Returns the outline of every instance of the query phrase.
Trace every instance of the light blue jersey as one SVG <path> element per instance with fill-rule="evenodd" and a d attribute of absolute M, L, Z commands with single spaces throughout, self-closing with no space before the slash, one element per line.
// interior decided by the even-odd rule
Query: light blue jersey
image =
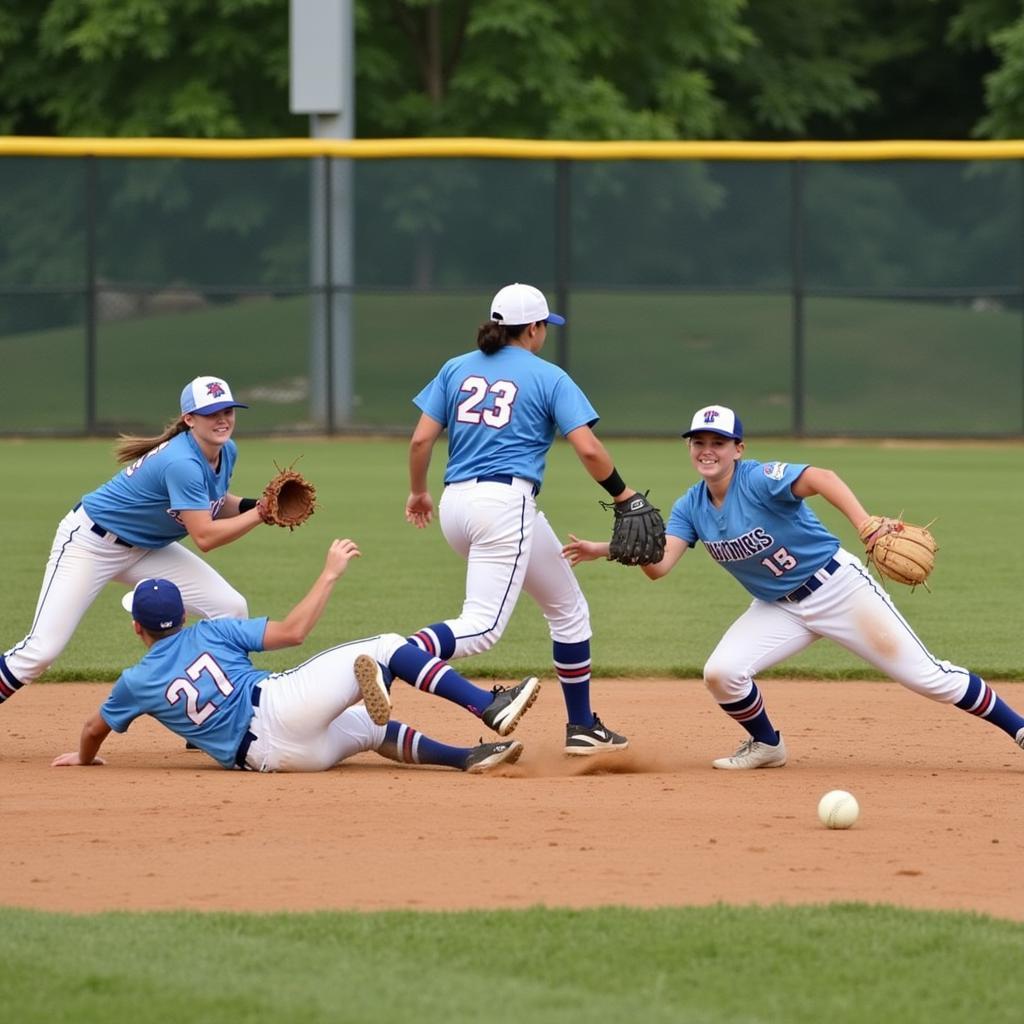
<path fill-rule="evenodd" d="M 448 461 L 445 474 L 446 485 L 498 473 L 529 479 L 541 487 L 548 453 L 557 429 L 563 436 L 583 425 L 593 426 L 599 417 L 587 398 L 565 371 L 518 346 L 508 345 L 490 356 L 478 351 L 457 356 L 445 363 L 435 378 L 413 400 L 421 411 L 448 429 Z"/>
<path fill-rule="evenodd" d="M 253 667 L 248 653 L 262 650 L 267 617 L 252 619 L 225 619 L 203 620 L 153 644 L 142 660 L 122 673 L 99 712 L 113 731 L 123 732 L 140 716 L 148 713 L 173 732 L 187 739 L 227 768 L 235 768 L 235 755 L 253 717 L 252 689 L 271 673 Z"/>
<path fill-rule="evenodd" d="M 692 546 L 702 540 L 711 557 L 729 571 L 752 595 L 766 601 L 775 601 L 788 595 L 829 562 L 840 546 L 837 538 L 829 532 L 802 499 L 793 495 L 791 488 L 807 464 L 765 463 L 745 459 L 738 461 L 722 507 L 715 507 L 704 481 L 694 485 L 674 503 L 666 528 L 668 534 L 680 538 Z"/>
<path fill-rule="evenodd" d="M 130 544 L 146 548 L 160 548 L 188 534 L 177 513 L 193 510 L 209 510 L 215 518 L 227 493 L 237 454 L 235 442 L 231 439 L 222 446 L 218 470 L 214 472 L 189 430 L 160 445 L 123 469 L 109 481 L 83 497 L 82 504 L 93 521 Z"/>

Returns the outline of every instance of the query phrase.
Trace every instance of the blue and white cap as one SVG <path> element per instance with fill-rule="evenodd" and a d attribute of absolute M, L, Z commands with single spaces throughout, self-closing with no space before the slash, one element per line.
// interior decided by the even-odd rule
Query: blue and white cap
<path fill-rule="evenodd" d="M 527 284 L 515 283 L 506 286 L 499 290 L 492 301 L 490 319 L 501 324 L 513 326 L 530 324 L 543 321 L 557 325 L 564 325 L 566 321 L 561 315 L 550 312 L 545 296 L 539 289 Z"/>
<path fill-rule="evenodd" d="M 698 410 L 693 416 L 689 430 L 685 431 L 681 436 L 687 438 L 698 432 L 709 432 L 717 434 L 739 441 L 743 440 L 743 427 L 741 421 L 734 411 L 726 407 L 718 405 L 711 405 Z"/>
<path fill-rule="evenodd" d="M 139 582 L 134 590 L 125 594 L 122 599 L 122 606 L 131 613 L 133 619 L 149 631 L 156 632 L 182 625 L 185 618 L 185 611 L 180 591 L 174 583 L 165 579 L 151 578 Z"/>
<path fill-rule="evenodd" d="M 180 408 L 182 414 L 189 413 L 207 415 L 232 407 L 247 408 L 249 407 L 234 400 L 230 387 L 225 380 L 211 376 L 202 376 L 196 378 L 186 385 L 181 394 Z"/>

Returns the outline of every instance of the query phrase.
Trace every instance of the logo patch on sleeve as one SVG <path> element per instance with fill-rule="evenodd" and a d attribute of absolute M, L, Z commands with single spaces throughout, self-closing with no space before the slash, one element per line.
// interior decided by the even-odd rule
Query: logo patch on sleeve
<path fill-rule="evenodd" d="M 774 480 L 781 480 L 785 472 L 788 467 L 788 463 L 778 462 L 771 462 L 763 465 L 763 471 L 765 476 Z"/>

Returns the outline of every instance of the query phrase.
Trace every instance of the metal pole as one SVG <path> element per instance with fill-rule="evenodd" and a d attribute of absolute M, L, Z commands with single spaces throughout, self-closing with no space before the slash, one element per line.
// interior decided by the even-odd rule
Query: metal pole
<path fill-rule="evenodd" d="M 97 208 L 97 171 L 95 155 L 86 155 L 84 164 L 85 178 L 85 329 L 85 431 L 87 435 L 97 434 L 97 316 L 98 312 L 96 234 Z"/>
<path fill-rule="evenodd" d="M 335 391 L 334 368 L 335 361 L 334 344 L 334 262 L 332 257 L 333 243 L 333 217 L 331 213 L 333 206 L 333 199 L 331 157 L 325 155 L 323 159 L 324 178 L 323 185 L 326 214 L 324 221 L 324 251 L 325 285 L 323 293 L 325 335 L 328 342 L 325 347 L 326 402 L 326 427 L 328 435 L 334 435 L 336 428 Z"/>
<path fill-rule="evenodd" d="M 798 437 L 804 436 L 805 426 L 804 392 L 805 386 L 805 340 L 803 250 L 802 244 L 803 224 L 803 164 L 795 160 L 791 165 L 791 259 L 792 293 L 792 433 Z"/>
<path fill-rule="evenodd" d="M 559 366 L 568 372 L 569 362 L 570 325 L 569 316 L 569 292 L 571 273 L 571 169 L 569 160 L 556 160 L 555 217 L 555 263 L 557 311 L 567 318 L 567 323 L 561 327 L 558 333 L 557 360 Z"/>

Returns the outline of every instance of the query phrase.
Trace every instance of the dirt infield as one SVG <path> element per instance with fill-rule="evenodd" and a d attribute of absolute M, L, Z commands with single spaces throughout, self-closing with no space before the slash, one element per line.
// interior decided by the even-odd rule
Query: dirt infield
<path fill-rule="evenodd" d="M 224 771 L 147 719 L 107 741 L 105 768 L 50 769 L 52 756 L 75 747 L 81 723 L 108 691 L 97 684 L 31 686 L 1 709 L 3 786 L 0 808 L 0 904 L 68 911 L 189 908 L 206 910 L 439 909 L 552 906 L 818 903 L 857 900 L 913 907 L 968 909 L 1024 921 L 1022 792 L 1024 756 L 1001 732 L 958 711 L 914 696 L 894 684 L 766 681 L 762 687 L 791 753 L 787 768 L 746 773 L 714 772 L 708 762 L 734 748 L 742 733 L 715 708 L 699 682 L 619 680 L 595 682 L 595 708 L 633 740 L 631 751 L 580 764 L 559 754 L 563 710 L 557 684 L 550 682 L 516 734 L 527 746 L 522 762 L 498 777 L 399 766 L 367 753 L 324 775 L 266 775 Z M 454 706 L 403 687 L 395 691 L 396 716 L 448 742 L 473 743 L 480 736 L 478 724 Z M 862 819 L 848 832 L 827 831 L 815 818 L 818 796 L 832 788 L 850 789 L 862 803 Z M 1024 706 L 1024 684 L 1001 684 L 996 689 L 1018 707 Z"/>

